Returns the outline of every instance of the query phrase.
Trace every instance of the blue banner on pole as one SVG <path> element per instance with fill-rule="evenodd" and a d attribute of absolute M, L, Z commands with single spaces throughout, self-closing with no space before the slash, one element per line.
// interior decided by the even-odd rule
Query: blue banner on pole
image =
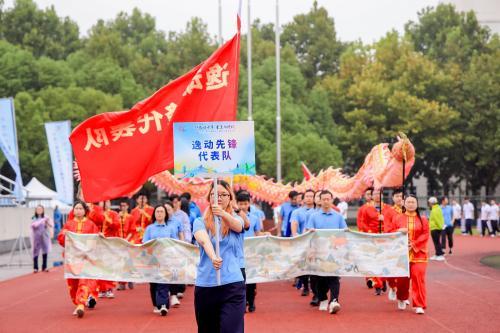
<path fill-rule="evenodd" d="M 174 123 L 174 174 L 186 177 L 193 177 L 199 174 L 222 174 L 245 175 L 255 175 L 256 170 L 255 161 L 255 149 L 254 126 L 253 121 L 235 121 L 231 122 L 196 122 Z"/>
<path fill-rule="evenodd" d="M 12 98 L 2 98 L 0 101 L 0 148 L 4 155 L 16 174 L 16 185 L 14 189 L 14 193 L 19 201 L 23 199 L 22 182 L 19 160 L 17 142 L 17 138 L 15 118 L 14 102 Z"/>
<path fill-rule="evenodd" d="M 71 121 L 66 121 L 51 122 L 45 123 L 45 127 L 50 155 L 54 179 L 58 196 L 58 200 L 69 205 L 73 204 L 74 196 L 73 198 L 74 190 L 72 162 L 73 161 L 71 143 L 70 145 L 69 136 L 71 132 Z"/>

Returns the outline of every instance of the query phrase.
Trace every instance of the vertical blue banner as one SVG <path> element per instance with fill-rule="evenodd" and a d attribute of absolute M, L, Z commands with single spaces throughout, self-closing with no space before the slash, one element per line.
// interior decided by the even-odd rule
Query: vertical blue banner
<path fill-rule="evenodd" d="M 0 101 L 0 148 L 16 174 L 16 185 L 14 189 L 14 193 L 19 201 L 23 199 L 22 184 L 21 171 L 20 171 L 18 151 L 16 126 L 15 121 L 15 117 L 14 102 L 12 98 L 2 98 Z"/>
<path fill-rule="evenodd" d="M 73 196 L 74 190 L 72 162 L 73 161 L 71 144 L 70 143 L 69 138 L 71 131 L 71 121 L 65 121 L 51 122 L 45 123 L 45 127 L 50 155 L 54 179 L 59 200 L 69 205 L 73 204 L 74 197 Z"/>

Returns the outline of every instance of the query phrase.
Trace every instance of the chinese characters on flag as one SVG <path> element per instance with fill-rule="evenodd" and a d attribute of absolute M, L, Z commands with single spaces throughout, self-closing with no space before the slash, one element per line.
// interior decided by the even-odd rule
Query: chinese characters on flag
<path fill-rule="evenodd" d="M 114 198 L 129 194 L 138 188 L 151 176 L 165 170 L 173 169 L 173 122 L 236 121 L 240 40 L 239 31 L 235 36 L 212 54 L 209 58 L 186 74 L 163 87 L 150 97 L 138 103 L 130 111 L 104 113 L 91 117 L 74 129 L 70 139 L 79 169 L 83 194 L 86 201 L 93 202 Z"/>

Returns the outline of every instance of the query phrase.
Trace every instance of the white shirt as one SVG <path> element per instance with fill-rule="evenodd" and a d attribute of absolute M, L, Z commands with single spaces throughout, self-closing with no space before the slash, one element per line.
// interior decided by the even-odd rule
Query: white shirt
<path fill-rule="evenodd" d="M 337 205 L 338 209 L 339 207 L 340 213 L 344 218 L 344 219 L 348 219 L 347 218 L 348 205 L 347 202 L 343 201 L 342 201 Z"/>
<path fill-rule="evenodd" d="M 483 220 L 489 220 L 490 210 L 490 206 L 487 204 L 481 206 L 481 214 L 480 219 Z"/>
<path fill-rule="evenodd" d="M 490 220 L 498 221 L 499 217 L 499 208 L 498 204 L 495 204 L 490 206 Z"/>
<path fill-rule="evenodd" d="M 474 207 L 472 203 L 470 202 L 469 202 L 465 204 L 464 203 L 463 208 L 464 218 L 467 219 L 474 219 Z"/>
<path fill-rule="evenodd" d="M 453 218 L 454 220 L 458 220 L 461 219 L 461 211 L 462 211 L 461 207 L 458 203 L 452 206 L 453 210 Z"/>

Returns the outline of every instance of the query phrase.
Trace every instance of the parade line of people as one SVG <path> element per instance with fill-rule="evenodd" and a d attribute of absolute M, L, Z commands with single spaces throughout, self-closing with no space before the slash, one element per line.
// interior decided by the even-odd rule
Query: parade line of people
<path fill-rule="evenodd" d="M 249 192 L 241 190 L 235 194 L 228 183 L 221 180 L 218 185 L 216 198 L 213 184 L 207 199 L 209 203 L 203 214 L 187 192 L 181 196 L 173 195 L 160 205 L 153 207 L 149 205 L 147 196 L 141 193 L 137 196 L 135 208 L 130 211 L 128 199 L 121 200 L 119 213 L 112 210 L 110 201 L 92 204 L 79 201 L 75 203 L 66 223 L 57 238 L 64 248 L 66 232 L 100 234 L 106 237 L 119 237 L 134 244 L 140 244 L 157 238 L 172 238 L 200 246 L 200 258 L 194 290 L 195 312 L 199 332 L 243 332 L 244 313 L 256 311 L 256 284 L 246 284 L 244 252 L 244 238 L 271 234 L 264 231 L 264 213 L 253 201 Z M 397 189 L 392 192 L 392 205 L 384 203 L 383 193 L 377 189 L 369 188 L 364 195 L 365 204 L 357 212 L 357 227 L 359 232 L 372 233 L 401 232 L 408 235 L 410 270 L 409 277 L 388 278 L 383 276 L 366 278 L 366 287 L 374 289 L 377 296 L 387 293 L 389 300 L 394 301 L 397 309 L 404 310 L 411 304 L 416 314 L 424 314 L 426 307 L 426 287 L 425 278 L 428 259 L 443 261 L 447 239 L 450 255 L 453 247 L 453 228 L 457 222 L 454 207 L 448 205 L 447 198 L 441 198 L 441 206 L 433 196 L 427 201 L 430 209 L 429 219 L 421 214 L 417 198 L 413 195 L 404 195 L 402 190 Z M 276 229 L 281 237 L 292 237 L 318 229 L 347 229 L 346 218 L 347 204 L 337 201 L 328 190 L 318 191 L 308 190 L 303 193 L 291 191 L 288 200 L 279 207 L 277 225 L 271 230 Z M 75 306 L 74 315 L 80 318 L 84 316 L 85 310 L 95 308 L 98 298 L 115 298 L 114 289 L 121 291 L 135 288 L 132 282 L 82 279 L 66 279 L 70 295 Z M 312 296 L 309 304 L 333 315 L 341 310 L 340 295 L 341 278 L 337 276 L 299 276 L 292 285 L 301 291 L 301 296 Z M 150 283 L 150 294 L 154 313 L 165 317 L 171 309 L 179 306 L 186 290 L 186 285 Z M 50 219 L 45 218 L 41 206 L 36 209 L 32 225 L 35 234 L 42 234 L 41 228 L 50 226 Z M 38 271 L 38 254 L 41 249 L 45 260 L 41 269 L 46 270 L 46 241 L 42 239 L 34 249 L 35 271 Z M 217 219 L 220 227 L 220 256 L 216 255 L 215 224 Z M 430 258 L 427 248 L 429 237 L 434 242 L 436 254 Z M 220 271 L 220 284 L 217 283 L 216 271 Z"/>

